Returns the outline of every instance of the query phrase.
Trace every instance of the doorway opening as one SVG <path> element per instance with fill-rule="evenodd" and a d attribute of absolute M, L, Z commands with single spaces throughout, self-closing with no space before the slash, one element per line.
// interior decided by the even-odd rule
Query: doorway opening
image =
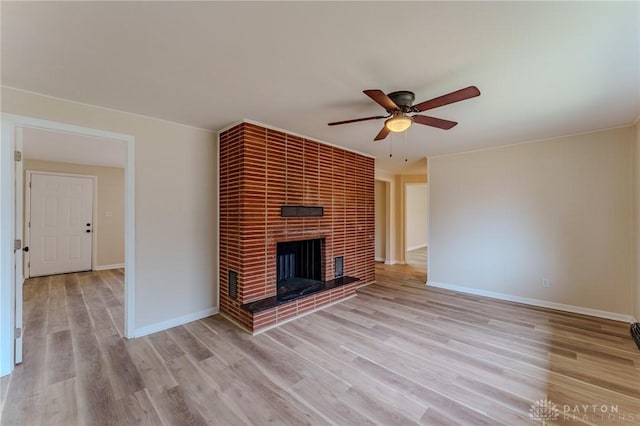
<path fill-rule="evenodd" d="M 391 199 L 390 188 L 391 182 L 386 180 L 376 179 L 375 184 L 375 261 L 381 263 L 389 264 L 393 263 L 391 255 L 391 209 Z"/>
<path fill-rule="evenodd" d="M 134 137 L 121 134 L 8 114 L 2 117 L 3 140 L 2 167 L 11 169 L 10 179 L 2 181 L 2 222 L 11 232 L 11 250 L 2 250 L 2 298 L 0 310 L 3 314 L 0 330 L 0 376 L 10 373 L 14 365 L 22 361 L 22 339 L 23 317 L 23 307 L 32 291 L 45 284 L 49 286 L 56 279 L 61 290 L 79 291 L 93 279 L 103 287 L 89 287 L 92 297 L 102 297 L 105 305 L 113 308 L 108 314 L 114 317 L 114 329 L 122 336 L 129 338 L 135 334 L 134 183 Z M 114 180 L 105 175 L 105 171 L 118 177 Z M 10 237 L 2 233 L 3 243 Z M 113 284 L 104 284 L 109 279 Z M 23 285 L 26 293 L 23 300 Z"/>
<path fill-rule="evenodd" d="M 427 270 L 428 244 L 428 235 L 427 231 L 428 213 L 428 183 L 405 183 L 405 243 L 406 263 L 420 269 Z"/>

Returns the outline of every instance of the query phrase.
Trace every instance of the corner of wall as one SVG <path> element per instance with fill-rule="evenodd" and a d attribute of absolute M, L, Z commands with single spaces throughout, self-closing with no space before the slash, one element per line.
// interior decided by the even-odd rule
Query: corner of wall
<path fill-rule="evenodd" d="M 632 250 L 633 256 L 633 275 L 634 285 L 632 286 L 634 291 L 633 298 L 633 310 L 636 322 L 640 320 L 640 227 L 640 115 L 634 123 L 633 132 L 633 140 L 631 145 L 632 149 L 633 167 L 633 225 L 634 229 L 633 238 L 633 246 Z"/>

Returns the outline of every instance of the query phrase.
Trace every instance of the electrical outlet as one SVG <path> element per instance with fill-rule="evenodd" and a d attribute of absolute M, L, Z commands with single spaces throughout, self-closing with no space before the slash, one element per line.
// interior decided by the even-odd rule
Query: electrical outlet
<path fill-rule="evenodd" d="M 550 283 L 549 279 L 546 279 L 546 278 L 542 280 L 542 287 L 546 288 L 550 287 Z"/>

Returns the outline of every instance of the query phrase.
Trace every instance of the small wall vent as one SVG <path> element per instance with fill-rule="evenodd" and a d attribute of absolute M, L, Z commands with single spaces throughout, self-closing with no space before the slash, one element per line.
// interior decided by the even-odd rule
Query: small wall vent
<path fill-rule="evenodd" d="M 228 293 L 229 297 L 236 298 L 237 298 L 237 272 L 229 269 L 228 274 Z"/>
<path fill-rule="evenodd" d="M 635 342 L 638 347 L 639 350 L 640 348 L 640 323 L 637 322 L 632 324 L 630 328 L 631 334 Z"/>
<path fill-rule="evenodd" d="M 335 277 L 338 278 L 344 276 L 343 267 L 344 260 L 343 256 L 339 256 L 334 258 L 334 265 Z"/>

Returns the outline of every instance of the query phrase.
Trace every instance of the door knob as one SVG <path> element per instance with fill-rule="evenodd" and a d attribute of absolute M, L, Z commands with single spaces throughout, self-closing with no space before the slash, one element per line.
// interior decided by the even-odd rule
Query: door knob
<path fill-rule="evenodd" d="M 86 233 L 90 233 L 91 231 L 92 230 L 88 229 L 87 228 Z"/>
<path fill-rule="evenodd" d="M 29 247 L 27 246 L 23 248 L 24 253 L 25 252 L 29 252 Z"/>
<path fill-rule="evenodd" d="M 87 223 L 86 226 L 91 226 L 91 224 L 89 223 Z"/>

